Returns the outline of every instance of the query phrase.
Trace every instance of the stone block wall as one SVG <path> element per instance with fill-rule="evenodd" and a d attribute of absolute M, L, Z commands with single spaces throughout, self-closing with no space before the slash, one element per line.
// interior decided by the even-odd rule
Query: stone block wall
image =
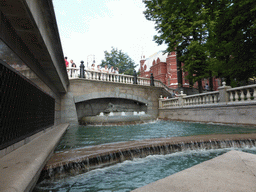
<path fill-rule="evenodd" d="M 255 115 L 256 107 L 256 102 L 246 102 L 248 103 L 224 104 L 207 105 L 193 106 L 175 107 L 168 109 L 159 109 L 159 118 L 164 119 L 184 121 L 207 122 L 219 123 L 236 124 L 241 124 L 256 125 L 256 113 Z"/>

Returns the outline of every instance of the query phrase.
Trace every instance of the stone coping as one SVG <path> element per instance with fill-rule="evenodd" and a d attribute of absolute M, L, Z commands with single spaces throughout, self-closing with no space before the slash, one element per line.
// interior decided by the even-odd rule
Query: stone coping
<path fill-rule="evenodd" d="M 133 192 L 171 192 L 169 191 L 178 192 L 205 192 L 209 191 L 213 192 L 222 191 L 228 192 L 241 191 L 254 192 L 256 188 L 256 155 L 243 152 L 239 151 L 230 151 L 220 156 L 210 160 L 204 162 L 160 180 L 157 181 L 140 188 L 133 190 Z"/>
<path fill-rule="evenodd" d="M 229 102 L 225 103 L 225 102 L 210 104 L 202 104 L 198 105 L 198 104 L 191 105 L 175 106 L 160 108 L 158 109 L 161 110 L 167 110 L 182 109 L 180 108 L 185 109 L 202 108 L 213 108 L 226 107 L 243 106 L 249 106 L 256 105 L 256 101 L 255 100 L 253 101 L 245 101 L 233 102 Z"/>
<path fill-rule="evenodd" d="M 33 188 L 37 181 L 40 175 L 41 171 L 44 166 L 46 162 L 50 157 L 58 143 L 60 139 L 65 132 L 69 125 L 70 124 L 62 124 L 56 126 L 49 131 L 35 139 L 10 153 L 6 155 L 0 159 L 0 192 L 18 192 L 29 191 Z"/>

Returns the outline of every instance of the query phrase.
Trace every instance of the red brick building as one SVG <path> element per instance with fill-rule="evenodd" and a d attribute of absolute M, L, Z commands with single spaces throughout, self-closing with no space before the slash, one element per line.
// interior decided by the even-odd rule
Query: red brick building
<path fill-rule="evenodd" d="M 184 72 L 181 70 L 179 72 L 177 63 L 176 52 L 167 53 L 165 54 L 164 55 L 162 51 L 160 51 L 147 58 L 148 59 L 143 58 L 140 62 L 140 77 L 147 77 L 149 78 L 151 73 L 153 73 L 154 79 L 159 80 L 160 80 L 166 85 L 171 88 L 176 89 L 181 87 L 185 88 L 189 88 L 189 81 L 185 77 L 189 74 L 186 72 Z M 220 85 L 220 80 L 215 78 L 213 78 L 213 89 L 216 90 Z M 202 82 L 203 88 L 207 82 L 209 86 L 209 79 L 203 79 Z M 193 87 L 197 89 L 197 83 L 195 83 Z M 182 62 L 181 64 L 181 68 L 182 68 L 183 64 Z"/>

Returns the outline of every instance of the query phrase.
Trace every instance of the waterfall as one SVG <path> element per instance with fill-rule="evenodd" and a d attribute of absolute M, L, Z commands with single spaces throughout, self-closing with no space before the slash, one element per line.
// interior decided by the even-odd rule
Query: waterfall
<path fill-rule="evenodd" d="M 217 149 L 224 148 L 250 148 L 256 146 L 256 139 L 244 139 L 240 140 L 239 139 L 235 140 L 219 140 L 195 141 L 185 142 L 167 143 L 143 144 L 140 146 L 132 147 L 121 149 L 112 149 L 112 151 L 107 152 L 102 151 L 101 153 L 84 156 L 74 159 L 69 159 L 53 164 L 46 165 L 41 175 L 41 179 L 50 179 L 61 178 L 65 176 L 75 175 L 90 171 L 94 169 L 100 168 L 122 162 L 126 160 L 131 160 L 135 158 L 143 158 L 150 155 L 164 155 L 182 151 L 199 150 Z M 80 151 L 83 149 L 79 149 Z"/>

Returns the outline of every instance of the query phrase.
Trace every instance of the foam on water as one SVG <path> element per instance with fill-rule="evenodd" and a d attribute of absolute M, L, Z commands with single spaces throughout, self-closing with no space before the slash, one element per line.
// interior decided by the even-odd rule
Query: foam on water
<path fill-rule="evenodd" d="M 256 154 L 256 147 L 247 147 L 243 148 L 215 149 L 206 150 L 202 149 L 194 150 L 188 150 L 165 155 L 150 155 L 144 158 L 136 158 L 132 160 L 128 160 L 108 167 L 96 169 L 83 174 L 58 180 L 45 180 L 38 185 L 34 191 L 82 191 L 130 191 L 134 189 L 145 185 L 173 174 L 193 166 L 204 161 L 209 160 L 225 153 L 231 150 L 240 150 Z"/>

